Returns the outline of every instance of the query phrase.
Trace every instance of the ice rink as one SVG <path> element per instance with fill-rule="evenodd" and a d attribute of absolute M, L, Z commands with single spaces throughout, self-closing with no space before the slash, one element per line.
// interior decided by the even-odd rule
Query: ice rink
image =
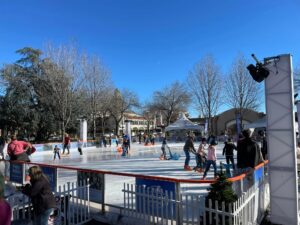
<path fill-rule="evenodd" d="M 53 152 L 38 152 L 33 154 L 31 158 L 32 162 L 55 165 L 69 166 L 82 169 L 89 169 L 134 174 L 155 176 L 189 180 L 201 180 L 203 173 L 199 174 L 198 172 L 190 171 L 185 171 L 183 168 L 185 157 L 183 150 L 184 143 L 169 143 L 168 145 L 173 153 L 181 154 L 179 160 L 160 160 L 159 157 L 161 153 L 161 143 L 159 142 L 152 146 L 145 146 L 142 144 L 132 143 L 129 155 L 124 157 L 117 150 L 116 146 L 98 148 L 94 147 L 84 148 L 81 156 L 76 149 L 72 149 L 70 155 L 62 156 L 61 160 L 53 160 Z M 123 195 L 122 190 L 124 183 L 135 184 L 135 178 L 133 177 L 110 175 L 105 175 L 105 201 L 115 205 L 121 205 L 123 202 Z M 58 184 L 65 184 L 68 182 L 73 182 L 76 180 L 77 172 L 72 170 L 58 169 Z M 189 184 L 181 183 L 181 192 L 206 192 L 207 184 Z M 224 155 L 222 157 L 223 143 L 221 143 L 217 146 L 218 170 L 221 161 L 225 162 Z M 191 154 L 190 166 L 193 167 L 196 165 L 195 156 Z M 206 178 L 210 180 L 213 176 L 213 168 L 212 166 Z M 200 143 L 195 143 L 196 150 Z"/>

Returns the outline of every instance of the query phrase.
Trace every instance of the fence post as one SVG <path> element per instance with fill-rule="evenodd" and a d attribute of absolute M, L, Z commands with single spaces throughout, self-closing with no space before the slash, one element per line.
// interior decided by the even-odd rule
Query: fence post
<path fill-rule="evenodd" d="M 176 214 L 178 215 L 177 218 L 176 224 L 178 225 L 183 224 L 182 221 L 182 204 L 181 197 L 180 184 L 181 183 L 177 182 L 175 184 L 175 192 L 176 208 L 176 212 L 177 210 Z"/>
<path fill-rule="evenodd" d="M 101 213 L 104 214 L 105 212 L 105 174 L 103 174 L 103 178 L 102 191 L 102 198 L 101 196 L 102 200 L 101 209 Z"/>

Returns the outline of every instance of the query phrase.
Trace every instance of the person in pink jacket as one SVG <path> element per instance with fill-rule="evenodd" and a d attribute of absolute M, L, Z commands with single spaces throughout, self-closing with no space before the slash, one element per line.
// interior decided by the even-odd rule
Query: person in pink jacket
<path fill-rule="evenodd" d="M 28 156 L 28 151 L 29 149 L 33 149 L 34 152 L 35 150 L 31 143 L 23 141 L 18 141 L 15 134 L 11 137 L 11 141 L 8 145 L 7 152 L 10 157 L 10 160 L 18 160 L 23 161 L 30 162 L 30 160 Z"/>
<path fill-rule="evenodd" d="M 216 179 L 217 175 L 217 170 L 216 161 L 217 159 L 216 154 L 216 150 L 215 145 L 216 147 L 217 143 L 215 140 L 212 140 L 208 148 L 207 160 L 206 164 L 206 168 L 202 179 L 206 179 L 207 172 L 209 171 L 211 165 L 213 165 L 214 169 L 214 176 Z"/>

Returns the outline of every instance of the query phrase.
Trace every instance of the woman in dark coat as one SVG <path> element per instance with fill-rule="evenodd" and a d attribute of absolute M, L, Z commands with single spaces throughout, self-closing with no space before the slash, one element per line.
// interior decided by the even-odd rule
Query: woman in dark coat
<path fill-rule="evenodd" d="M 52 211 L 56 206 L 56 204 L 54 196 L 50 188 L 50 184 L 48 179 L 43 173 L 40 167 L 36 166 L 34 166 L 30 168 L 29 167 L 30 184 L 28 184 L 24 187 L 22 192 L 30 197 L 33 205 L 34 211 L 35 216 L 33 222 L 34 225 L 46 225 L 48 224 L 48 220 Z"/>

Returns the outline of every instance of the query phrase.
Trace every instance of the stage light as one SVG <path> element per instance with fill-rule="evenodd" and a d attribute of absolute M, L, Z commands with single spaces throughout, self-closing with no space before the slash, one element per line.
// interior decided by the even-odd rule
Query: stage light
<path fill-rule="evenodd" d="M 257 59 L 253 53 L 252 56 L 255 60 L 257 63 L 255 67 L 253 64 L 248 65 L 247 68 L 250 74 L 255 81 L 260 83 L 261 82 L 266 78 L 268 77 L 269 73 L 269 71 L 264 68 L 263 67 L 262 63 L 260 63 Z"/>

